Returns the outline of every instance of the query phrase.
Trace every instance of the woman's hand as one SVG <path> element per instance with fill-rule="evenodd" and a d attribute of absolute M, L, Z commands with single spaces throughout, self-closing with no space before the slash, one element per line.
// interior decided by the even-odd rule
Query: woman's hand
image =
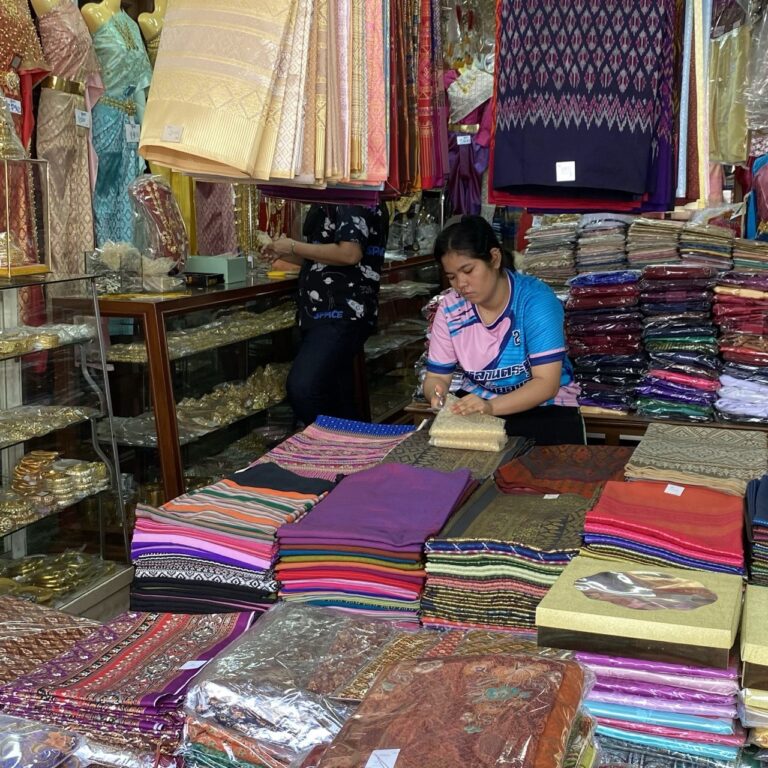
<path fill-rule="evenodd" d="M 473 394 L 471 394 L 459 399 L 457 403 L 452 408 L 452 412 L 461 415 L 468 415 L 478 413 L 489 415 L 493 415 L 493 409 L 490 399 L 485 399 Z"/>
<path fill-rule="evenodd" d="M 445 406 L 445 389 L 442 384 L 437 383 L 434 388 L 434 392 L 430 402 L 431 409 L 434 411 L 439 411 Z"/>

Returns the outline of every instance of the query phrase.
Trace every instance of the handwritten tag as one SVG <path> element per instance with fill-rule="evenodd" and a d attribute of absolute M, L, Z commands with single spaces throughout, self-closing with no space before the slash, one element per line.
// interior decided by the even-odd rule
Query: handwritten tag
<path fill-rule="evenodd" d="M 565 162 L 556 162 L 556 180 L 558 183 L 575 181 L 576 177 L 575 168 L 575 161 L 569 161 Z"/>
<path fill-rule="evenodd" d="M 22 106 L 21 101 L 15 99 L 9 98 L 5 98 L 5 101 L 8 107 L 9 111 L 13 114 L 22 115 Z"/>
<path fill-rule="evenodd" d="M 467 145 L 471 144 L 472 138 L 468 135 L 457 135 L 457 145 Z"/>
<path fill-rule="evenodd" d="M 546 500 L 553 500 L 559 498 L 559 494 L 546 494 L 542 497 Z"/>
<path fill-rule="evenodd" d="M 164 126 L 161 137 L 161 140 L 165 142 L 175 143 L 179 143 L 181 140 L 183 132 L 183 126 L 180 126 L 168 124 Z"/>
<path fill-rule="evenodd" d="M 75 112 L 75 122 L 78 127 L 87 128 L 91 128 L 91 117 L 90 112 L 84 110 L 76 109 Z"/>
<path fill-rule="evenodd" d="M 399 749 L 380 749 L 372 752 L 364 768 L 394 768 L 394 767 L 399 755 Z"/>
<path fill-rule="evenodd" d="M 685 489 L 684 487 L 672 484 L 668 484 L 666 487 L 664 492 L 671 495 L 680 496 L 682 495 Z"/>
<path fill-rule="evenodd" d="M 184 663 L 179 669 L 184 670 L 198 669 L 207 664 L 207 660 L 192 660 Z"/>
<path fill-rule="evenodd" d="M 125 125 L 125 132 L 126 142 L 132 144 L 138 144 L 140 137 L 140 125 L 130 122 Z"/>

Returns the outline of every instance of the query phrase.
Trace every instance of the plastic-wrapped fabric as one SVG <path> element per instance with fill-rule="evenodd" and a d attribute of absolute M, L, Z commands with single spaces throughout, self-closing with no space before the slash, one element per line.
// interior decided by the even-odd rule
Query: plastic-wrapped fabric
<path fill-rule="evenodd" d="M 720 271 L 712 267 L 678 264 L 671 264 L 669 265 L 653 265 L 647 266 L 643 269 L 642 274 L 643 279 L 650 280 L 691 279 L 710 279 L 715 278 Z"/>
<path fill-rule="evenodd" d="M 661 699 L 654 696 L 631 695 L 626 693 L 614 691 L 608 691 L 598 685 L 590 694 L 590 700 L 600 702 L 619 705 L 676 712 L 703 717 L 736 717 L 737 709 L 735 699 L 729 704 Z"/>
<path fill-rule="evenodd" d="M 567 300 L 565 306 L 566 310 L 580 310 L 600 308 L 612 308 L 637 306 L 640 297 L 636 294 L 627 296 L 608 296 L 604 297 L 578 296 L 570 296 Z"/>
<path fill-rule="evenodd" d="M 77 750 L 82 742 L 81 738 L 73 733 L 18 718 L 0 715 L 0 767 L 5 768 L 57 768 L 66 766 L 68 760 Z"/>
<path fill-rule="evenodd" d="M 584 670 L 576 663 L 518 655 L 497 655 L 480 657 L 451 657 L 439 660 L 425 659 L 399 662 L 382 671 L 355 714 L 349 719 L 319 762 L 320 768 L 351 768 L 376 763 L 372 756 L 384 757 L 379 750 L 400 750 L 396 755 L 397 768 L 421 768 L 434 763 L 436 755 L 444 768 L 515 765 L 521 768 L 542 768 L 560 766 L 564 758 L 571 729 L 577 718 L 587 683 Z"/>
<path fill-rule="evenodd" d="M 709 312 L 711 307 L 711 301 L 694 301 L 662 302 L 645 303 L 641 305 L 642 312 L 647 315 L 657 315 L 673 313 L 690 312 Z"/>
<path fill-rule="evenodd" d="M 717 353 L 719 347 L 714 342 L 704 341 L 675 339 L 674 341 L 670 341 L 654 339 L 649 339 L 645 345 L 646 349 L 649 353 L 671 351 L 686 351 L 708 355 L 712 355 Z"/>
<path fill-rule="evenodd" d="M 631 722 L 609 718 L 597 717 L 598 726 L 609 727 L 620 729 L 638 734 L 642 734 L 697 743 L 740 748 L 744 746 L 746 739 L 746 733 L 742 731 L 733 735 L 718 734 L 641 722 Z"/>
<path fill-rule="evenodd" d="M 664 748 L 652 748 L 631 743 L 624 740 L 602 735 L 599 740 L 601 749 L 601 766 L 640 768 L 734 768 L 735 764 L 733 760 L 690 755 L 668 746 Z"/>
<path fill-rule="evenodd" d="M 642 293 L 651 292 L 673 290 L 700 290 L 709 289 L 713 287 L 715 283 L 714 279 L 704 278 L 688 278 L 655 279 L 651 280 L 644 277 L 638 285 Z"/>
<path fill-rule="evenodd" d="M 590 335 L 596 333 L 616 333 L 637 332 L 642 330 L 642 323 L 638 320 L 619 321 L 614 320 L 612 321 L 602 321 L 587 323 L 574 323 L 570 324 L 566 323 L 566 328 L 568 336 L 575 336 Z"/>
<path fill-rule="evenodd" d="M 734 695 L 714 692 L 697 690 L 692 688 L 683 688 L 672 683 L 647 682 L 629 678 L 615 677 L 602 673 L 598 677 L 590 695 L 592 699 L 599 693 L 623 694 L 629 697 L 638 697 L 658 699 L 660 704 L 670 705 L 663 708 L 676 712 L 676 705 L 681 705 L 680 711 L 689 712 L 685 707 L 691 703 L 708 704 L 714 704 L 723 708 L 723 714 L 713 714 L 708 712 L 706 716 L 715 716 L 733 718 L 734 708 Z"/>
<path fill-rule="evenodd" d="M 600 322 L 618 322 L 643 320 L 643 315 L 638 309 L 626 309 L 604 308 L 602 309 L 570 311 L 566 316 L 566 325 L 573 324 Z"/>
<path fill-rule="evenodd" d="M 657 368 L 650 368 L 648 372 L 648 376 L 667 381 L 679 385 L 710 392 L 716 392 L 721 384 L 717 380 L 679 373 L 673 371 Z"/>
<path fill-rule="evenodd" d="M 713 421 L 714 412 L 711 407 L 706 407 L 690 404 L 674 403 L 656 398 L 639 397 L 635 406 L 640 415 L 658 419 L 685 420 L 704 422 Z"/>
<path fill-rule="evenodd" d="M 740 753 L 740 747 L 709 744 L 642 733 L 621 728 L 608 727 L 598 723 L 597 735 L 612 738 L 617 738 L 635 744 L 661 750 L 669 749 L 693 756 L 710 757 L 715 759 L 736 761 Z"/>
<path fill-rule="evenodd" d="M 623 283 L 621 284 L 597 285 L 582 286 L 580 285 L 571 285 L 569 292 L 572 297 L 601 297 L 636 296 L 641 292 L 637 283 Z"/>
<path fill-rule="evenodd" d="M 639 270 L 620 270 L 608 272 L 589 272 L 580 274 L 568 280 L 568 285 L 573 287 L 584 286 L 615 285 L 626 283 L 638 283 L 641 274 Z"/>
<path fill-rule="evenodd" d="M 727 363 L 723 366 L 722 373 L 732 376 L 740 380 L 751 381 L 768 386 L 768 370 L 761 366 L 750 365 L 734 363 Z"/>
<path fill-rule="evenodd" d="M 638 355 L 596 355 L 582 356 L 574 361 L 574 366 L 584 370 L 591 370 L 596 371 L 602 368 L 619 367 L 644 371 L 648 359 L 644 355 L 640 354 Z"/>
<path fill-rule="evenodd" d="M 682 365 L 689 366 L 698 370 L 705 370 L 710 371 L 714 374 L 718 374 L 722 366 L 722 364 L 716 356 L 682 351 L 672 351 L 670 352 L 659 352 L 650 354 L 650 361 L 653 366 L 666 368 L 671 365 L 678 367 Z"/>
<path fill-rule="evenodd" d="M 568 351 L 570 356 L 578 356 L 590 354 L 609 354 L 611 351 L 621 355 L 630 355 L 642 349 L 642 345 L 641 341 L 630 342 L 622 344 L 612 344 L 608 342 L 600 344 L 585 344 L 581 343 L 577 340 L 573 340 L 568 346 Z"/>
<path fill-rule="evenodd" d="M 614 410 L 622 410 L 626 408 L 633 408 L 635 404 L 635 399 L 633 396 L 618 394 L 603 393 L 599 395 L 578 397 L 577 399 L 579 406 L 584 406 L 613 409 Z"/>
<path fill-rule="evenodd" d="M 732 271 L 718 275 L 716 281 L 718 285 L 752 288 L 759 290 L 768 291 L 768 275 L 764 272 Z"/>
<path fill-rule="evenodd" d="M 646 328 L 643 332 L 643 338 L 662 341 L 667 340 L 674 342 L 678 339 L 693 341 L 698 341 L 703 340 L 714 343 L 716 339 L 714 328 L 705 326 L 699 327 L 684 325 L 668 324 L 667 326 Z"/>
<path fill-rule="evenodd" d="M 632 723 L 639 723 L 677 728 L 692 731 L 698 731 L 718 735 L 725 735 L 732 736 L 738 731 L 732 718 L 717 718 L 696 716 L 678 712 L 650 709 L 638 707 L 597 702 L 590 699 L 585 702 L 585 708 L 594 718 L 605 718 Z"/>
<path fill-rule="evenodd" d="M 750 731 L 749 739 L 749 743 L 765 748 L 768 748 L 768 728 L 762 728 L 758 727 Z"/>
<path fill-rule="evenodd" d="M 682 403 L 704 407 L 713 405 L 718 396 L 713 393 L 696 393 L 686 388 L 673 388 L 667 385 L 663 385 L 650 383 L 645 383 L 637 387 L 637 394 L 646 398 L 655 399 L 661 401 L 668 401 L 675 404 Z"/>
<path fill-rule="evenodd" d="M 707 290 L 695 289 L 669 289 L 665 290 L 643 291 L 640 295 L 640 300 L 641 304 L 690 302 L 705 301 L 710 301 L 712 297 L 711 292 Z"/>
<path fill-rule="evenodd" d="M 768 420 L 768 405 L 762 403 L 746 402 L 740 399 L 728 398 L 722 397 L 715 402 L 715 406 L 720 416 L 726 417 L 730 420 L 736 422 L 742 422 L 762 423 Z"/>

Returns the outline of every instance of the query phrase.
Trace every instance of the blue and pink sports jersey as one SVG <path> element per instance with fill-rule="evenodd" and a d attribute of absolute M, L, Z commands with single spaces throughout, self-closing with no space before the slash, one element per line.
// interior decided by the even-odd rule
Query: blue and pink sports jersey
<path fill-rule="evenodd" d="M 562 305 L 550 288 L 539 279 L 506 270 L 510 284 L 510 298 L 506 308 L 495 322 L 488 326 L 483 323 L 474 305 L 454 291 L 447 292 L 436 314 L 431 331 L 427 367 L 427 371 L 438 374 L 451 374 L 459 365 L 464 371 L 462 390 L 488 398 L 515 390 L 530 380 L 532 366 L 562 361 L 561 387 L 572 381 L 571 366 L 565 355 L 564 315 Z"/>

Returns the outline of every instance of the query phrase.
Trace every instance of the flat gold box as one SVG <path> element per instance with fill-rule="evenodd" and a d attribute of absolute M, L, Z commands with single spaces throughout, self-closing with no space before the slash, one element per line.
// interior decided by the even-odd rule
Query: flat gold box
<path fill-rule="evenodd" d="M 768 587 L 748 585 L 746 591 L 740 631 L 740 648 L 742 663 L 742 685 L 746 688 L 754 688 L 762 690 L 768 690 Z"/>
<path fill-rule="evenodd" d="M 538 645 L 668 662 L 727 668 L 739 625 L 743 588 L 741 576 L 578 556 L 569 564 L 537 608 Z M 642 610 L 602 599 L 592 599 L 574 584 L 578 581 L 588 579 L 597 584 L 608 579 L 620 584 L 626 581 L 626 574 L 650 575 L 656 574 L 680 580 L 683 603 L 692 592 L 711 601 L 686 610 L 669 607 Z M 635 589 L 633 594 L 630 589 L 621 600 L 631 599 L 643 591 Z M 665 601 L 674 602 L 672 593 L 666 593 Z"/>

